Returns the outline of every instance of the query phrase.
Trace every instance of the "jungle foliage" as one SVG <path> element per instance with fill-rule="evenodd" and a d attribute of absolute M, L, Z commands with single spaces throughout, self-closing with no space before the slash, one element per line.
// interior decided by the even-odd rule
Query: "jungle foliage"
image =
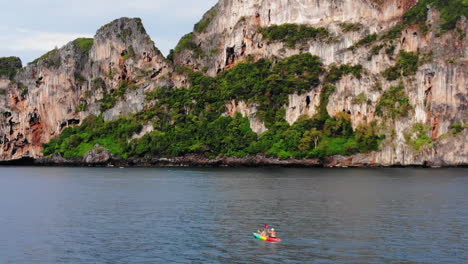
<path fill-rule="evenodd" d="M 80 49 L 83 54 L 88 54 L 92 47 L 94 42 L 94 39 L 92 38 L 79 38 L 75 40 L 74 41 L 74 42 Z"/>
<path fill-rule="evenodd" d="M 189 33 L 181 38 L 181 39 L 173 51 L 171 49 L 171 53 L 168 57 L 169 60 L 173 60 L 173 57 L 177 54 L 185 50 L 189 50 L 193 52 L 194 56 L 198 58 L 199 57 L 203 56 L 203 51 L 201 47 L 194 42 L 194 35 L 193 33 Z"/>
<path fill-rule="evenodd" d="M 30 63 L 28 64 L 37 65 L 38 62 L 43 61 L 45 66 L 48 67 L 59 67 L 61 64 L 61 58 L 59 52 L 60 51 L 56 48 L 46 53 L 40 57 L 36 59 Z"/>
<path fill-rule="evenodd" d="M 362 125 L 353 131 L 349 113 L 338 113 L 335 117 L 330 116 L 326 108 L 330 97 L 335 89 L 333 82 L 340 78 L 330 77 L 323 85 L 318 112 L 313 118 L 302 116 L 295 124 L 289 125 L 285 119 L 285 106 L 289 94 L 306 92 L 319 86 L 321 75 L 332 76 L 324 68 L 318 57 L 305 53 L 274 62 L 264 59 L 254 62 L 249 60 L 213 78 L 197 72 L 188 72 L 190 87 L 184 88 L 162 87 L 147 94 L 148 106 L 144 111 L 115 121 L 105 122 L 102 117 L 89 117 L 81 126 L 68 128 L 56 139 L 45 145 L 44 155 L 50 155 L 59 153 L 67 157 L 81 157 L 97 144 L 107 148 L 115 155 L 125 157 L 172 157 L 190 154 L 200 154 L 210 157 L 227 156 L 242 157 L 260 154 L 283 159 L 314 157 L 321 158 L 338 154 L 346 155 L 361 152 L 367 152 L 378 149 L 381 138 L 375 124 Z M 234 99 L 257 104 L 258 116 L 268 126 L 268 131 L 259 136 L 251 130 L 249 120 L 237 114 L 233 117 L 225 116 L 227 102 Z M 143 125 L 152 124 L 155 130 L 139 139 L 131 140 L 133 134 L 141 132 Z M 112 98 L 119 97 L 124 86 L 112 94 Z M 356 70 L 348 70 L 343 67 L 342 74 L 354 74 Z"/>
<path fill-rule="evenodd" d="M 17 57 L 1 57 L 0 60 L 0 77 L 5 77 L 11 80 L 13 79 L 16 74 L 18 70 L 22 68 L 22 64 L 21 60 Z"/>
<path fill-rule="evenodd" d="M 322 27 L 316 28 L 307 25 L 289 24 L 283 24 L 281 25 L 275 25 L 263 28 L 259 30 L 263 37 L 270 42 L 284 42 L 286 46 L 291 48 L 295 48 L 297 44 L 304 44 L 310 40 L 325 40 L 329 38 L 330 34 L 327 29 Z"/>
<path fill-rule="evenodd" d="M 408 52 L 401 50 L 398 56 L 396 65 L 388 68 L 381 74 L 388 80 L 395 80 L 402 76 L 410 76 L 416 74 L 419 64 L 419 54 L 414 52 Z"/>
<path fill-rule="evenodd" d="M 411 104 L 402 84 L 391 88 L 383 94 L 376 106 L 376 111 L 377 115 L 384 117 L 390 117 L 394 119 L 408 116 L 409 112 L 412 108 Z"/>

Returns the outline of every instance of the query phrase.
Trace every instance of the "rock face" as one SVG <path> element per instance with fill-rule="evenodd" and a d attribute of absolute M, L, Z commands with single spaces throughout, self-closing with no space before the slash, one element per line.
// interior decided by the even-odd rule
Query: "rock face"
<path fill-rule="evenodd" d="M 93 150 L 87 153 L 83 159 L 84 163 L 91 164 L 100 164 L 105 163 L 111 159 L 112 155 L 110 151 L 101 146 L 97 145 Z"/>
<path fill-rule="evenodd" d="M 330 116 L 345 111 L 350 114 L 354 129 L 361 124 L 377 121 L 385 125 L 382 131 L 386 136 L 380 151 L 349 157 L 336 157 L 329 161 L 330 166 L 377 165 L 468 165 L 468 134 L 466 129 L 455 136 L 448 132 L 455 123 L 467 124 L 468 90 L 468 40 L 462 33 L 468 31 L 468 20 L 463 16 L 458 22 L 456 30 L 440 33 L 436 29 L 441 20 L 439 11 L 431 8 L 427 20 L 429 30 L 414 25 L 403 28 L 401 36 L 393 40 L 376 40 L 371 44 L 349 49 L 362 39 L 374 33 L 380 34 L 400 23 L 404 14 L 419 1 L 415 0 L 391 0 L 385 1 L 363 0 L 221 0 L 203 18 L 192 33 L 183 38 L 193 43 L 192 48 L 176 48 L 172 63 L 165 59 L 149 37 L 139 19 L 120 18 L 98 30 L 91 46 L 84 50 L 78 40 L 51 52 L 44 58 L 19 70 L 14 78 L 0 77 L 0 108 L 0 159 L 7 160 L 25 157 L 42 158 L 42 145 L 60 134 L 66 127 L 78 125 L 89 115 L 102 115 L 107 120 L 115 120 L 119 117 L 143 111 L 147 105 L 145 93 L 164 86 L 182 87 L 187 85 L 187 77 L 175 68 L 184 67 L 214 76 L 249 58 L 255 60 L 266 58 L 275 60 L 306 52 L 319 56 L 326 67 L 343 64 L 362 65 L 364 70 L 361 78 L 346 74 L 338 83 L 326 106 Z M 417 73 L 401 80 L 413 108 L 407 117 L 396 119 L 378 116 L 376 108 L 382 95 L 392 87 L 399 85 L 400 81 L 389 81 L 380 74 L 397 63 L 400 51 L 417 52 L 420 58 Z M 325 40 L 311 40 L 297 48 L 281 42 L 270 42 L 264 39 L 258 28 L 286 23 L 301 24 L 326 28 L 331 36 Z M 286 121 L 292 125 L 302 115 L 312 116 L 317 113 L 323 87 L 319 85 L 302 94 L 291 94 L 285 107 Z M 257 116 L 256 104 L 250 102 L 233 101 L 226 104 L 226 115 L 233 116 L 238 113 L 249 118 L 253 132 L 261 134 L 268 130 Z M 416 124 L 423 124 L 429 127 L 434 146 L 417 151 L 406 143 Z M 105 105 L 106 99 L 115 95 L 114 91 L 121 89 L 122 81 L 131 87 L 111 105 Z M 135 139 L 154 130 L 149 124 Z M 352 30 L 344 30 L 344 24 L 360 25 Z M 384 45 L 392 46 L 392 50 L 385 50 Z M 379 51 L 372 47 L 383 45 Z"/>
<path fill-rule="evenodd" d="M 216 14 L 204 32 L 194 32 L 193 40 L 208 56 L 201 58 L 194 56 L 193 50 L 187 50 L 176 55 L 176 64 L 185 65 L 200 69 L 208 67 L 207 73 L 212 76 L 223 70 L 231 68 L 240 60 L 244 59 L 249 55 L 259 58 L 272 57 L 287 57 L 303 51 L 309 52 L 322 58 L 326 64 L 337 63 L 347 63 L 358 61 L 360 57 L 343 51 L 366 35 L 388 29 L 394 25 L 409 8 L 413 6 L 416 0 L 395 0 L 383 1 L 361 0 L 341 0 L 337 1 L 323 0 L 312 1 L 308 0 L 253 0 L 244 1 L 222 0 L 209 12 Z M 338 40 L 331 43 L 312 42 L 302 49 L 290 49 L 281 44 L 269 45 L 262 39 L 262 35 L 258 31 L 258 27 L 264 27 L 272 25 L 280 25 L 286 23 L 305 24 L 317 27 L 325 27 L 337 35 Z M 359 32 L 350 32 L 344 35 L 339 26 L 340 23 L 363 23 L 363 29 Z"/>
<path fill-rule="evenodd" d="M 58 135 L 67 127 L 80 124 L 83 119 L 91 114 L 98 115 L 102 113 L 106 120 L 113 120 L 122 115 L 143 110 L 144 102 L 144 92 L 161 86 L 172 85 L 172 66 L 168 63 L 146 33 L 140 19 L 121 18 L 112 22 L 98 30 L 89 50 L 83 50 L 78 41 L 74 41 L 59 49 L 48 53 L 47 57 L 29 65 L 19 71 L 13 81 L 4 78 L 0 80 L 0 88 L 7 91 L 4 95 L 0 95 L 0 109 L 2 113 L 0 119 L 1 129 L 0 134 L 1 140 L 0 158 L 6 160 L 28 156 L 36 158 L 42 156 L 42 145 Z M 118 89 L 122 80 L 140 88 L 126 94 L 125 100 L 119 102 L 109 109 L 103 110 L 101 106 L 101 99 Z"/>
<path fill-rule="evenodd" d="M 267 129 L 266 127 L 260 119 L 256 116 L 257 112 L 257 110 L 255 104 L 248 104 L 244 101 L 236 102 L 234 99 L 231 103 L 227 105 L 227 115 L 233 117 L 237 114 L 240 114 L 245 117 L 248 117 L 250 121 L 250 126 L 252 130 L 253 131 L 258 134 L 261 134 L 268 130 Z"/>

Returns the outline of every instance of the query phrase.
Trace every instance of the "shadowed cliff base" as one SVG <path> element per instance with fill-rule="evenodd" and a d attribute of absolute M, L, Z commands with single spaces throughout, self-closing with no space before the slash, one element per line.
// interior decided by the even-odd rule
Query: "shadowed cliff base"
<path fill-rule="evenodd" d="M 0 161 L 0 166 L 30 166 L 37 165 L 38 160 L 29 157 L 25 157 L 20 159 L 10 160 Z"/>
<path fill-rule="evenodd" d="M 43 166 L 66 167 L 164 167 L 189 167 L 196 168 L 241 167 L 270 167 L 313 168 L 353 168 L 372 167 L 376 168 L 391 167 L 420 167 L 424 168 L 457 167 L 467 168 L 468 164 L 453 164 L 435 163 L 430 161 L 426 161 L 420 164 L 409 164 L 405 165 L 399 164 L 390 164 L 386 165 L 369 162 L 369 157 L 358 155 L 349 157 L 339 156 L 329 157 L 325 159 L 296 159 L 280 160 L 259 155 L 251 157 L 240 158 L 224 157 L 211 159 L 198 155 L 188 155 L 183 157 L 167 158 L 124 159 L 113 157 L 103 161 L 87 161 L 83 159 L 66 159 L 59 157 L 35 159 L 26 157 L 21 159 L 6 161 L 0 161 L 0 166 Z"/>

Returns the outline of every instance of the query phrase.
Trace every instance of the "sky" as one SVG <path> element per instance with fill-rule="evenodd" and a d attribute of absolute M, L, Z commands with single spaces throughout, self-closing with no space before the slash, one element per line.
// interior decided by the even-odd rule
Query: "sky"
<path fill-rule="evenodd" d="M 40 56 L 46 52 L 56 47 L 60 47 L 79 37 L 92 37 L 99 28 L 117 18 L 124 17 L 140 17 L 147 31 L 159 49 L 166 55 L 177 43 L 183 35 L 192 31 L 194 24 L 200 20 L 204 13 L 216 4 L 217 0 L 69 0 L 16 0 L 14 1 L 2 1 L 0 12 L 0 57 L 13 56 L 20 57 L 24 65 Z"/>

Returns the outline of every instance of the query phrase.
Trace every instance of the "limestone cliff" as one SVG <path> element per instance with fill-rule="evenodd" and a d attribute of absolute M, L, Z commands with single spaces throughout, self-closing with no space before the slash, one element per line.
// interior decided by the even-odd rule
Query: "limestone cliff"
<path fill-rule="evenodd" d="M 347 157 L 335 157 L 327 161 L 334 166 L 375 165 L 468 165 L 468 133 L 466 129 L 468 81 L 467 41 L 468 23 L 466 14 L 457 20 L 455 29 L 440 31 L 441 15 L 437 8 L 430 6 L 425 23 L 426 27 L 413 23 L 403 23 L 405 14 L 417 4 L 418 0 L 241 0 L 220 0 L 195 27 L 193 32 L 185 36 L 168 59 L 164 58 L 147 34 L 140 20 L 123 18 L 114 21 L 98 30 L 93 40 L 77 40 L 49 53 L 18 71 L 15 76 L 0 76 L 0 109 L 2 114 L 0 118 L 0 159 L 7 160 L 27 156 L 35 158 L 42 157 L 42 145 L 57 137 L 66 127 L 79 125 L 89 115 L 102 115 L 108 122 L 133 113 L 143 112 L 155 102 L 145 100 L 146 94 L 160 87 L 190 87 L 186 70 L 197 71 L 212 76 L 228 71 L 241 62 L 265 58 L 275 61 L 302 53 L 309 53 L 320 57 L 327 71 L 338 65 L 359 65 L 363 70 L 359 76 L 348 74 L 337 80 L 326 109 L 332 117 L 345 111 L 351 118 L 353 128 L 376 121 L 380 124 L 380 133 L 385 135 L 379 151 Z M 289 94 L 285 108 L 285 120 L 292 125 L 303 115 L 311 117 L 317 114 L 324 83 L 305 91 Z M 299 45 L 268 39 L 261 29 L 284 24 L 306 25 L 312 28 L 323 28 L 327 37 L 308 39 Z M 393 88 L 401 85 L 411 104 L 408 116 L 395 118 L 378 112 L 380 99 Z M 260 135 L 269 129 L 257 114 L 257 104 L 253 101 L 231 100 L 226 103 L 225 115 L 234 116 L 238 113 L 249 118 L 251 129 Z M 405 75 L 403 67 L 398 68 L 405 53 L 418 55 L 416 71 Z M 430 135 L 430 144 L 415 148 L 411 143 L 420 133 Z M 145 128 L 131 139 L 140 138 L 156 129 L 150 124 L 144 124 Z M 385 73 L 392 69 L 401 71 L 402 78 L 394 78 Z M 462 124 L 461 132 L 451 133 L 454 124 Z M 398 32 L 395 37 L 385 37 L 386 32 Z M 421 125 L 425 131 L 415 129 Z"/>
<path fill-rule="evenodd" d="M 140 19 L 121 18 L 112 22 L 98 30 L 94 40 L 78 39 L 59 49 L 51 51 L 36 61 L 19 70 L 13 81 L 3 78 L 0 83 L 2 89 L 6 91 L 1 97 L 1 140 L 0 158 L 5 159 L 16 159 L 24 156 L 41 157 L 42 145 L 58 135 L 67 127 L 77 125 L 87 116 L 91 114 L 98 115 L 102 113 L 109 120 L 115 119 L 119 116 L 142 110 L 144 103 L 144 91 L 171 84 L 172 65 L 168 64 L 163 56 L 146 33 Z M 135 89 L 125 94 L 125 98 L 116 98 L 114 105 L 102 108 L 103 100 L 106 96 L 112 100 L 122 81 L 132 84 Z M 88 41 L 87 45 L 83 45 L 82 41 Z"/>

